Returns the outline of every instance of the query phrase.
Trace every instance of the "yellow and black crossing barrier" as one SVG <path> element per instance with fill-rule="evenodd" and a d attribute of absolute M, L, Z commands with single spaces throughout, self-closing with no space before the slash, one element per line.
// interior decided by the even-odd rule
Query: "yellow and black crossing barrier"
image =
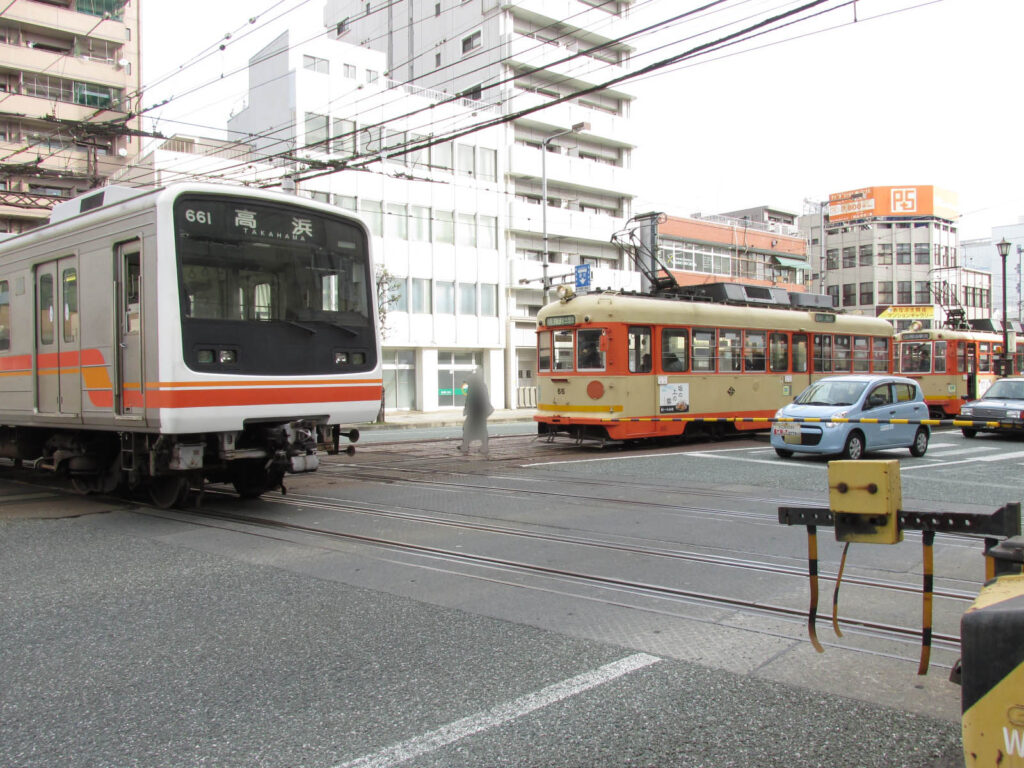
<path fill-rule="evenodd" d="M 970 767 L 1024 768 L 1024 559 L 1024 538 L 1021 534 L 1021 503 L 1009 503 L 990 514 L 958 512 L 927 513 L 903 511 L 898 464 L 895 460 L 874 461 L 834 461 L 829 464 L 830 508 L 800 507 L 779 507 L 779 523 L 806 526 L 808 535 L 810 585 L 809 636 L 816 651 L 824 652 L 815 627 L 818 591 L 817 527 L 834 526 L 837 541 L 895 544 L 903 540 L 903 530 L 922 531 L 924 580 L 920 661 L 917 674 L 927 673 L 931 644 L 933 571 L 932 550 L 935 533 L 953 533 L 984 538 L 987 582 L 961 621 L 962 659 L 951 679 L 962 684 L 962 729 L 965 764 Z M 835 601 L 832 622 L 837 626 Z"/>

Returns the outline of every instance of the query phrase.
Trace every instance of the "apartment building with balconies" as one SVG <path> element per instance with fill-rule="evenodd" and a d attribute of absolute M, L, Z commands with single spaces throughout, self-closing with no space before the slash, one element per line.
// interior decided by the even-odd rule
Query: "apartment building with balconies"
<path fill-rule="evenodd" d="M 327 0 L 324 17 L 338 38 L 385 53 L 388 78 L 429 88 L 481 111 L 496 110 L 505 121 L 498 138 L 503 202 L 502 266 L 508 290 L 502 298 L 507 308 L 506 392 L 528 391 L 535 382 L 535 312 L 548 301 L 551 286 L 571 280 L 575 264 L 590 263 L 595 287 L 639 289 L 639 274 L 611 239 L 630 220 L 636 189 L 630 158 L 636 141 L 629 117 L 634 96 L 627 88 L 600 86 L 629 72 L 632 47 L 619 42 L 632 0 L 613 2 L 580 0 L 396 0 L 377 7 L 355 0 Z M 510 396 L 509 405 L 525 404 Z"/>
<path fill-rule="evenodd" d="M 99 185 L 138 155 L 138 118 L 130 118 L 130 104 L 138 99 L 140 86 L 138 2 L 130 0 L 13 0 L 0 9 L 0 153 L 0 231 L 19 232 L 47 221 L 53 204 Z"/>

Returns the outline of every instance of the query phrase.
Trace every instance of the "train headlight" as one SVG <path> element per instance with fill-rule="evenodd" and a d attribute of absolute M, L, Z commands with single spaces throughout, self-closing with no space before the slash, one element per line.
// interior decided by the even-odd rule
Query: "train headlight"
<path fill-rule="evenodd" d="M 361 365 L 365 363 L 365 353 L 361 352 L 356 352 L 352 354 L 352 361 L 354 365 Z"/>
<path fill-rule="evenodd" d="M 235 350 L 220 350 L 218 355 L 219 363 L 224 364 L 235 364 L 237 360 L 237 355 Z"/>
<path fill-rule="evenodd" d="M 337 365 L 343 365 L 348 364 L 349 360 L 349 356 L 347 352 L 337 352 L 337 350 L 334 354 L 334 363 Z"/>
<path fill-rule="evenodd" d="M 197 351 L 197 361 L 201 364 L 213 364 L 215 357 L 214 350 L 208 349 L 202 349 Z"/>

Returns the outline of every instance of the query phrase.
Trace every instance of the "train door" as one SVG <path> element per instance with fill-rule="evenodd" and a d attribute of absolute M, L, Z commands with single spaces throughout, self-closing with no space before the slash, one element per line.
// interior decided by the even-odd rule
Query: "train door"
<path fill-rule="evenodd" d="M 974 400 L 978 398 L 978 377 L 977 354 L 976 345 L 972 342 L 965 342 L 962 346 L 963 354 L 962 369 L 966 374 L 967 391 L 966 396 L 966 400 Z"/>
<path fill-rule="evenodd" d="M 77 259 L 73 256 L 38 265 L 35 274 L 36 296 L 36 409 L 41 413 L 78 417 L 81 410 L 81 378 L 79 362 L 80 343 L 79 332 Z"/>
<path fill-rule="evenodd" d="M 139 239 L 116 245 L 115 252 L 115 303 L 117 318 L 116 378 L 114 402 L 115 415 L 124 417 L 142 419 L 145 414 L 145 389 L 143 385 L 143 374 L 141 244 Z"/>

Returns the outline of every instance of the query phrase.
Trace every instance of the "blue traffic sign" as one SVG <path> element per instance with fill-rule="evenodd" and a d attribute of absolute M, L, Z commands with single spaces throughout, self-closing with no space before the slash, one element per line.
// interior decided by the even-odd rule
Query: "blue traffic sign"
<path fill-rule="evenodd" d="M 589 288 L 591 281 L 591 264 L 580 264 L 575 266 L 575 284 L 576 288 Z"/>

